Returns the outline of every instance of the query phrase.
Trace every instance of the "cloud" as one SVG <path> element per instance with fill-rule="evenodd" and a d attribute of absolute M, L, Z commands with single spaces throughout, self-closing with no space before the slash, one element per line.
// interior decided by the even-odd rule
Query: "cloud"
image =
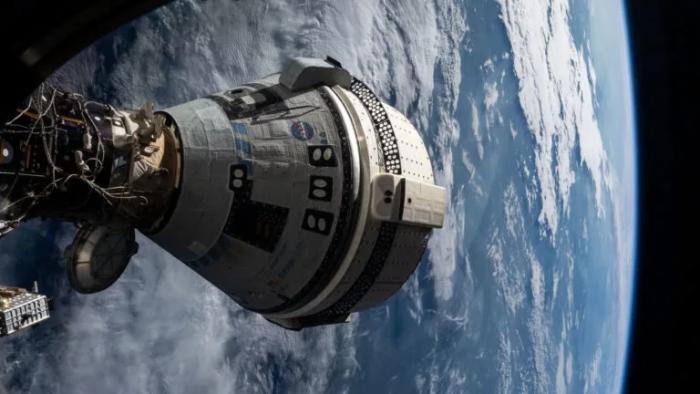
<path fill-rule="evenodd" d="M 448 209 L 451 214 L 446 216 L 443 227 L 436 236 L 431 237 L 429 244 L 429 254 L 431 265 L 430 273 L 435 287 L 435 294 L 440 300 L 449 301 L 452 297 L 454 292 L 455 274 L 460 258 L 464 258 L 463 244 L 465 223 L 464 188 L 461 187 L 449 204 Z M 469 280 L 468 272 L 465 280 Z M 466 267 L 468 268 L 468 263 L 464 261 Z"/>
<path fill-rule="evenodd" d="M 522 218 L 523 214 L 514 184 L 511 181 L 505 189 L 503 197 L 503 204 L 506 228 L 506 234 L 501 234 L 500 228 L 493 228 L 486 249 L 488 259 L 492 266 L 492 274 L 497 287 L 497 291 L 502 298 L 511 316 L 515 316 L 522 306 L 527 296 L 526 291 L 527 278 L 525 277 L 526 267 L 518 263 L 521 259 L 517 253 L 524 244 L 527 248 L 527 240 L 522 237 L 526 234 Z"/>
<path fill-rule="evenodd" d="M 559 346 L 559 349 L 557 359 L 557 364 L 555 382 L 555 386 L 557 394 L 563 394 L 567 392 L 567 384 L 565 366 L 566 358 L 564 350 L 564 342 L 562 341 Z"/>
<path fill-rule="evenodd" d="M 497 81 L 492 81 L 494 82 L 487 83 L 484 87 L 485 94 L 483 103 L 484 105 L 486 118 L 487 128 L 491 128 L 497 119 L 502 122 L 501 114 L 496 110 L 496 105 L 498 101 L 499 97 L 498 85 Z"/>
<path fill-rule="evenodd" d="M 472 99 L 470 100 L 471 118 L 472 120 L 471 125 L 472 133 L 475 139 L 477 151 L 478 156 L 480 160 L 483 160 L 484 153 L 484 149 L 483 138 L 481 133 L 480 118 L 479 112 L 475 101 Z"/>
<path fill-rule="evenodd" d="M 436 183 L 447 188 L 448 203 L 446 221 L 443 229 L 435 231 L 429 242 L 429 255 L 431 266 L 431 276 L 438 299 L 445 301 L 451 300 L 454 289 L 454 275 L 457 265 L 464 254 L 463 249 L 465 211 L 463 189 L 455 190 L 453 151 L 459 140 L 461 133 L 461 128 L 455 117 L 458 107 L 461 78 L 461 62 L 460 45 L 467 30 L 466 20 L 462 10 L 451 2 L 438 2 L 437 15 L 438 36 L 436 50 L 440 54 L 439 59 L 435 66 L 445 81 L 444 88 L 432 93 L 436 96 L 432 104 L 437 111 L 434 144 L 431 155 L 436 162 L 433 166 L 435 173 Z M 435 68 L 430 74 L 429 79 L 434 79 Z M 468 271 L 468 263 L 464 261 L 465 266 Z M 426 97 L 428 92 L 422 92 Z"/>
<path fill-rule="evenodd" d="M 492 275 L 495 282 L 497 293 L 504 301 L 509 316 L 516 319 L 524 319 L 526 330 L 524 337 L 528 347 L 528 361 L 518 367 L 521 379 L 531 390 L 541 393 L 559 390 L 566 381 L 566 365 L 565 358 L 552 351 L 553 303 L 547 303 L 547 294 L 552 294 L 555 289 L 547 289 L 549 282 L 554 286 L 558 286 L 554 277 L 551 283 L 547 277 L 548 267 L 538 258 L 532 245 L 524 220 L 525 215 L 515 183 L 511 181 L 505 188 L 502 195 L 504 228 L 493 228 L 486 247 L 488 259 L 492 266 Z M 499 350 L 499 362 L 512 358 L 511 353 L 512 341 L 502 338 Z M 500 377 L 499 392 L 504 392 L 500 388 L 513 386 L 512 373 L 503 366 L 499 368 L 499 374 L 508 374 Z M 563 333 L 558 353 L 564 353 L 566 332 Z M 505 327 L 501 335 L 518 336 L 508 332 Z"/>
<path fill-rule="evenodd" d="M 105 390 L 119 392 L 270 392 L 279 384 L 293 391 L 324 391 L 329 389 L 331 372 L 335 370 L 355 371 L 357 366 L 354 357 L 354 325 L 325 327 L 298 334 L 273 326 L 258 316 L 243 310 L 183 264 L 166 254 L 145 238 L 139 237 L 141 252 L 131 263 L 124 275 L 113 287 L 99 294 L 88 296 L 69 294 L 59 297 L 56 313 L 64 321 L 63 325 L 38 342 L 27 339 L 2 348 L 1 353 L 12 354 L 24 366 L 10 368 L 10 375 L 30 374 L 32 378 L 16 389 L 32 391 L 47 387 L 59 392 L 92 392 Z M 287 373 L 280 377 L 266 366 L 271 360 L 285 366 Z"/>
<path fill-rule="evenodd" d="M 600 347 L 598 347 L 590 363 L 586 367 L 584 371 L 584 388 L 583 392 L 588 393 L 592 391 L 600 382 L 600 366 L 602 358 L 602 351 Z"/>
<path fill-rule="evenodd" d="M 529 260 L 531 267 L 530 287 L 531 293 L 531 303 L 530 314 L 527 323 L 532 348 L 535 374 L 535 387 L 538 392 L 543 393 L 548 391 L 550 381 L 548 361 L 550 357 L 549 349 L 550 347 L 550 321 L 545 309 L 545 288 L 546 284 L 542 265 L 530 250 L 529 253 Z"/>
<path fill-rule="evenodd" d="M 561 214 L 568 215 L 570 190 L 575 180 L 573 164 L 575 149 L 579 150 L 582 164 L 588 169 L 595 187 L 595 201 L 599 216 L 604 213 L 603 193 L 608 184 L 606 180 L 610 171 L 594 108 L 594 81 L 582 51 L 575 46 L 570 28 L 568 0 L 498 0 L 501 7 L 501 14 L 513 51 L 513 61 L 515 73 L 519 80 L 519 101 L 525 115 L 528 126 L 537 144 L 535 155 L 535 170 L 539 183 L 539 195 L 542 207 L 538 219 L 548 236 L 553 240 L 557 234 Z"/>
<path fill-rule="evenodd" d="M 416 392 L 436 394 L 443 393 L 461 393 L 469 390 L 473 385 L 469 371 L 460 360 L 452 358 L 443 358 L 433 354 L 431 357 L 431 363 L 426 369 L 421 371 L 416 375 L 414 380 Z"/>
<path fill-rule="evenodd" d="M 525 285 L 525 280 L 522 271 L 515 261 L 517 257 L 510 255 L 506 256 L 505 254 L 510 254 L 507 250 L 503 240 L 498 229 L 494 229 L 487 245 L 487 255 L 492 267 L 492 272 L 497 288 L 496 290 L 503 300 L 510 315 L 514 317 L 521 307 L 526 298 Z"/>
<path fill-rule="evenodd" d="M 517 355 L 509 336 L 510 332 L 499 332 L 499 338 L 497 358 L 498 362 L 497 366 L 499 379 L 496 388 L 496 392 L 501 393 L 510 393 L 514 392 L 513 383 L 513 369 Z"/>
<path fill-rule="evenodd" d="M 486 112 L 492 110 L 499 98 L 499 94 L 496 81 L 491 83 L 487 83 L 485 87 L 485 93 L 484 104 L 486 108 Z"/>

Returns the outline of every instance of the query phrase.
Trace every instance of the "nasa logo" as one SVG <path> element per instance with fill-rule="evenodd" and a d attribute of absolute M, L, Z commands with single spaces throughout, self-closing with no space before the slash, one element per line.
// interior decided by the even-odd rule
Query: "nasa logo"
<path fill-rule="evenodd" d="M 314 137 L 314 129 L 309 123 L 301 121 L 296 121 L 292 124 L 291 129 L 292 135 L 297 139 L 303 141 L 307 141 Z"/>

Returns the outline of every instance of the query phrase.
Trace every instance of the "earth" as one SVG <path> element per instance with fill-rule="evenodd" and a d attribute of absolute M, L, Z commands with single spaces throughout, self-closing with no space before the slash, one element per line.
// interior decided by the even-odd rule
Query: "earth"
<path fill-rule="evenodd" d="M 158 107 L 171 106 L 278 71 L 291 56 L 332 56 L 371 86 L 382 98 L 407 114 L 427 142 L 438 183 L 449 189 L 449 213 L 444 228 L 435 232 L 420 266 L 401 291 L 381 307 L 354 315 L 352 323 L 288 332 L 241 308 L 184 265 L 141 236 L 140 252 L 114 287 L 87 297 L 71 292 L 63 271 L 62 251 L 75 233 L 73 226 L 52 222 L 32 222 L 0 241 L 0 278 L 3 284 L 29 286 L 35 280 L 57 303 L 50 322 L 1 342 L 0 351 L 0 392 L 52 393 L 235 392 L 397 392 L 618 392 L 623 389 L 632 303 L 636 222 L 636 158 L 630 64 L 624 7 L 621 0 L 443 0 L 281 1 L 180 0 L 130 23 L 88 47 L 50 78 L 63 87 L 118 106 L 135 108 L 152 99 Z"/>

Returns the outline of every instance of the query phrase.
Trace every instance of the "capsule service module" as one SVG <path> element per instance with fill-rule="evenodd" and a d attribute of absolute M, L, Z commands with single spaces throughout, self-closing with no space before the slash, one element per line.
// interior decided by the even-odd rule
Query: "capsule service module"
<path fill-rule="evenodd" d="M 405 116 L 379 99 L 366 84 L 353 77 L 333 59 L 294 58 L 284 71 L 221 93 L 155 112 L 149 104 L 136 111 L 121 110 L 44 86 L 0 133 L 0 233 L 7 233 L 25 219 L 38 216 L 59 218 L 79 224 L 78 235 L 66 252 L 68 277 L 77 292 L 95 292 L 106 288 L 116 280 L 138 249 L 133 235 L 136 228 L 243 306 L 288 329 L 347 321 L 349 314 L 381 304 L 405 283 L 420 261 L 432 229 L 442 227 L 446 206 L 445 189 L 435 185 L 429 156 L 422 138 Z"/>

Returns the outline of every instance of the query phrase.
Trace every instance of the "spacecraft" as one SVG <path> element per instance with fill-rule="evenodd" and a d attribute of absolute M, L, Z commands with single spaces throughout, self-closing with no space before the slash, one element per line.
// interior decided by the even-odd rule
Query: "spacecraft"
<path fill-rule="evenodd" d="M 37 283 L 35 281 L 32 291 L 21 288 L 7 287 L 0 285 L 0 337 L 8 336 L 33 326 L 46 320 L 50 317 L 50 301 L 45 295 L 39 294 Z"/>
<path fill-rule="evenodd" d="M 445 189 L 436 185 L 427 149 L 418 132 L 401 112 L 382 102 L 365 83 L 355 78 L 334 59 L 295 58 L 280 72 L 235 88 L 166 109 L 155 110 L 150 103 L 137 110 L 121 109 L 43 84 L 0 130 L 0 237 L 31 218 L 51 218 L 75 223 L 79 231 L 65 253 L 67 275 L 72 288 L 81 293 L 96 293 L 114 284 L 138 249 L 134 232 L 141 232 L 247 309 L 282 327 L 296 330 L 312 326 L 346 322 L 351 313 L 381 304 L 400 289 L 418 265 L 432 230 L 442 226 L 446 208 Z"/>

